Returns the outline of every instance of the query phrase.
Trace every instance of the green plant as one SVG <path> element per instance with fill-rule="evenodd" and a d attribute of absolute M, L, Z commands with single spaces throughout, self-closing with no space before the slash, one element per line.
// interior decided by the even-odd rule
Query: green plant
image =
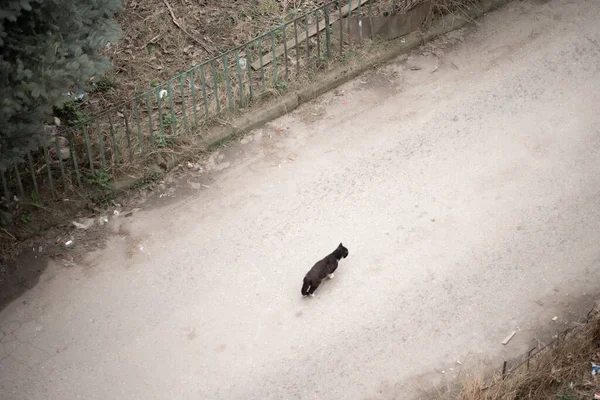
<path fill-rule="evenodd" d="M 288 83 L 284 81 L 278 81 L 275 83 L 275 87 L 279 93 L 284 93 L 288 91 L 289 87 Z"/>
<path fill-rule="evenodd" d="M 133 187 L 137 189 L 143 190 L 152 187 L 162 176 L 162 174 L 158 172 L 154 171 L 147 174 L 138 181 Z"/>
<path fill-rule="evenodd" d="M 167 114 L 167 115 L 163 117 L 163 122 L 166 126 L 167 125 L 177 124 L 177 117 L 171 114 Z"/>
<path fill-rule="evenodd" d="M 92 196 L 95 201 L 100 204 L 105 205 L 111 204 L 114 199 L 113 180 L 113 175 L 108 171 L 103 169 L 99 169 L 89 174 L 88 179 L 87 177 L 88 182 L 95 190 Z"/>
<path fill-rule="evenodd" d="M 115 77 L 109 74 L 105 74 L 98 81 L 94 83 L 92 89 L 91 93 L 106 93 L 111 89 L 116 87 L 117 83 Z"/>
<path fill-rule="evenodd" d="M 26 224 L 32 222 L 33 218 L 30 212 L 23 212 L 20 216 L 19 218 L 21 222 Z"/>
<path fill-rule="evenodd" d="M 578 400 L 579 398 L 575 393 L 571 391 L 568 391 L 565 393 L 557 395 L 556 400 Z"/>
<path fill-rule="evenodd" d="M 113 178 L 112 174 L 108 171 L 103 169 L 98 169 L 100 170 L 96 170 L 88 176 L 88 183 L 93 186 L 103 189 L 112 189 L 112 182 Z"/>
<path fill-rule="evenodd" d="M 74 100 L 69 100 L 63 103 L 62 107 L 54 107 L 54 114 L 62 120 L 68 125 L 75 125 L 87 122 L 91 120 L 91 115 L 80 111 L 80 103 Z"/>
<path fill-rule="evenodd" d="M 43 138 L 42 123 L 55 107 L 63 108 L 63 103 L 70 100 L 66 94 L 69 90 L 84 91 L 91 77 L 100 75 L 110 67 L 110 61 L 100 53 L 109 42 L 115 42 L 120 34 L 119 25 L 114 16 L 122 7 L 121 0 L 109 0 L 86 2 L 75 0 L 49 1 L 4 0 L 0 17 L 0 77 L 0 90 L 3 94 L 0 116 L 3 126 L 0 130 L 0 170 L 8 168 L 20 160 L 30 151 L 40 145 Z M 85 115 L 76 115 L 71 121 L 84 119 Z"/>
<path fill-rule="evenodd" d="M 157 147 L 161 148 L 166 147 L 167 144 L 165 135 L 158 135 L 154 137 L 154 143 Z"/>
<path fill-rule="evenodd" d="M 298 17 L 301 14 L 303 10 L 300 8 L 292 8 L 288 10 L 288 18 L 290 19 L 294 19 Z"/>
<path fill-rule="evenodd" d="M 39 193 L 36 191 L 32 191 L 31 195 L 32 203 L 36 204 L 36 205 L 40 203 L 39 200 Z"/>
<path fill-rule="evenodd" d="M 262 0 L 253 8 L 253 14 L 262 16 L 276 14 L 279 10 L 279 5 L 276 0 Z"/>
<path fill-rule="evenodd" d="M 217 84 L 222 83 L 225 79 L 224 72 L 220 71 L 217 71 L 215 77 L 215 81 L 216 79 Z"/>

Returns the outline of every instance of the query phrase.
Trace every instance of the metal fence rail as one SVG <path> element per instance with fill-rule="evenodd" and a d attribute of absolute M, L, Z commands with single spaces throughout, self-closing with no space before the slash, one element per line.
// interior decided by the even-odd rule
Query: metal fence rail
<path fill-rule="evenodd" d="M 96 115 L 90 120 L 52 135 L 38 150 L 29 154 L 24 161 L 1 173 L 0 178 L 5 199 L 10 199 L 17 194 L 24 198 L 31 196 L 35 200 L 65 197 L 78 187 L 87 187 L 101 172 L 113 176 L 126 171 L 135 171 L 159 148 L 166 147 L 180 136 L 193 135 L 204 123 L 221 115 L 242 110 L 267 93 L 283 92 L 296 82 L 309 78 L 337 60 L 343 59 L 348 48 L 355 45 L 351 39 L 351 18 L 368 18 L 375 14 L 380 16 L 389 15 L 412 7 L 421 0 L 378 1 L 374 0 L 332 0 L 318 7 L 212 59 L 208 60 L 133 98 Z"/>

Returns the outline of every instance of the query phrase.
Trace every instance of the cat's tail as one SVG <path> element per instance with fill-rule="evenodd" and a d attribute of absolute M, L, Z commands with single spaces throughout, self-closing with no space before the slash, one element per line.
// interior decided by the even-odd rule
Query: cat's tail
<path fill-rule="evenodd" d="M 308 290 L 310 289 L 311 285 L 311 284 L 310 280 L 306 277 L 305 276 L 303 283 L 303 285 L 301 291 L 302 296 L 307 296 L 308 294 Z"/>

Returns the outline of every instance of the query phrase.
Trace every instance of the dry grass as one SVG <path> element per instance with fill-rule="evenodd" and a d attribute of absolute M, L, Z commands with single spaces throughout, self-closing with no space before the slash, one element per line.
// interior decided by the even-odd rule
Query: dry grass
<path fill-rule="evenodd" d="M 134 0 L 124 2 L 124 7 L 118 18 L 123 30 L 123 35 L 120 41 L 108 47 L 104 52 L 111 60 L 114 66 L 113 71 L 120 85 L 107 96 L 98 99 L 97 110 L 126 99 L 174 76 L 245 42 L 273 27 L 278 25 L 325 2 L 324 0 L 296 0 L 278 1 L 272 0 L 250 1 L 235 1 L 203 0 L 194 2 L 187 0 L 151 0 L 142 2 Z"/>
<path fill-rule="evenodd" d="M 577 325 L 566 333 L 561 335 L 545 347 L 536 350 L 529 360 L 525 359 L 509 370 L 504 378 L 499 374 L 485 380 L 479 376 L 466 376 L 461 379 L 458 386 L 439 396 L 440 399 L 485 400 L 553 399 L 560 400 L 593 399 L 595 392 L 600 390 L 600 381 L 591 375 L 591 361 L 600 362 L 600 308 L 596 308 L 588 317 L 588 321 Z"/>
<path fill-rule="evenodd" d="M 90 95 L 89 105 L 93 114 L 134 96 L 226 51 L 244 43 L 265 32 L 329 2 L 331 0 L 258 0 L 236 1 L 204 0 L 195 1 L 187 0 L 124 0 L 122 11 L 117 18 L 124 32 L 119 41 L 108 46 L 103 53 L 112 61 L 113 69 L 110 73 L 118 85 L 106 93 Z M 374 0 L 372 6 L 375 13 L 389 12 L 394 5 L 400 12 L 404 5 L 416 3 L 416 0 Z M 346 5 L 349 0 L 343 0 L 339 4 Z"/>

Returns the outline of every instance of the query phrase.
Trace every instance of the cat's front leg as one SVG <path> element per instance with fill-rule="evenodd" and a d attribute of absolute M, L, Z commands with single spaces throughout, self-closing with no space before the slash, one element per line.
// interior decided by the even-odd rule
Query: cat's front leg
<path fill-rule="evenodd" d="M 333 279 L 334 277 L 334 273 L 332 273 L 328 275 L 329 280 L 330 279 Z"/>

